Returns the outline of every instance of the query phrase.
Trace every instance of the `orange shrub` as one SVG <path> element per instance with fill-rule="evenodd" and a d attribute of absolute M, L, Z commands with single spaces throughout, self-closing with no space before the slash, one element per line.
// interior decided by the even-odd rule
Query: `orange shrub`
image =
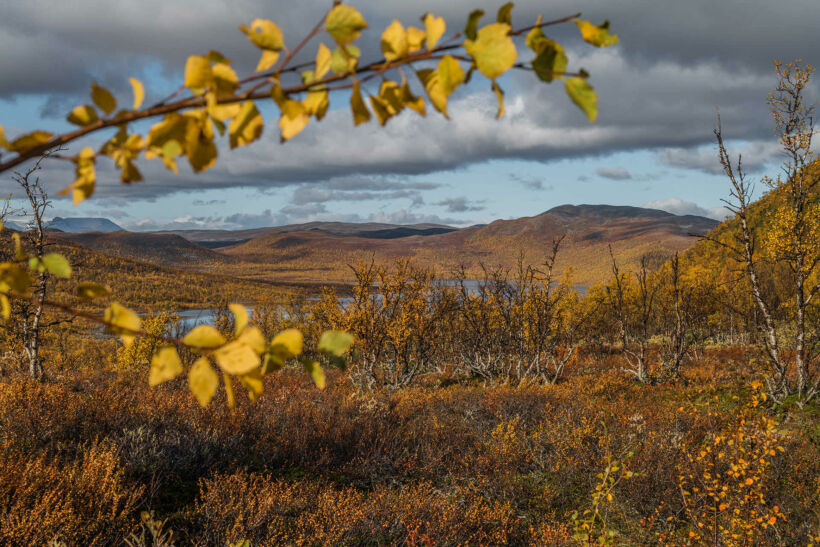
<path fill-rule="evenodd" d="M 43 545 L 56 540 L 72 545 L 108 545 L 120 542 L 136 524 L 136 511 L 143 500 L 145 490 L 143 486 L 129 484 L 124 479 L 124 472 L 117 456 L 111 449 L 101 445 L 95 445 L 82 451 L 75 461 L 62 463 L 56 458 L 43 454 L 37 456 L 19 453 L 6 443 L 0 455 L 0 543 L 11 545 Z"/>

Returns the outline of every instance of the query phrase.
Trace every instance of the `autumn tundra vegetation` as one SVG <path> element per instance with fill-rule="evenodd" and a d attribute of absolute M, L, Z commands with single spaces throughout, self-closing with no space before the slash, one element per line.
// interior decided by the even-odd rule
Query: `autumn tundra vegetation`
<path fill-rule="evenodd" d="M 597 48 L 618 43 L 608 24 L 594 25 L 575 15 L 516 29 L 511 26 L 511 3 L 500 8 L 495 21 L 480 27 L 483 11 L 471 12 L 465 28 L 446 39 L 445 20 L 427 13 L 418 29 L 393 22 L 380 37 L 382 59 L 364 64 L 354 43 L 368 24 L 356 8 L 337 3 L 299 44 L 286 48 L 280 27 L 260 19 L 241 29 L 262 54 L 255 72 L 241 79 L 218 51 L 189 58 L 180 91 L 143 109 L 144 85 L 133 79 L 134 106 L 118 110 L 114 95 L 94 83 L 91 104 L 76 107 L 67 117 L 79 129 L 59 135 L 39 130 L 8 140 L 0 127 L 0 172 L 10 172 L 28 203 L 29 230 L 4 230 L 0 285 L 2 359 L 0 371 L 0 543 L 11 545 L 466 545 L 531 544 L 808 545 L 820 541 L 820 441 L 818 346 L 820 171 L 812 153 L 813 112 L 804 95 L 813 69 L 798 62 L 776 65 L 779 84 L 768 100 L 785 158 L 781 176 L 762 181 L 768 191 L 756 202 L 742 163 L 724 147 L 719 120 L 716 132 L 720 161 L 729 182 L 727 206 L 733 215 L 691 248 L 677 254 L 646 253 L 635 268 L 626 268 L 612 249 L 608 281 L 579 290 L 572 270 L 555 267 L 564 241 L 557 237 L 539 261 L 446 270 L 404 259 L 387 264 L 364 260 L 348 265 L 356 282 L 342 294 L 331 286 L 316 293 L 187 269 L 173 269 L 95 252 L 50 236 L 41 223 L 50 198 L 39 177 L 42 162 L 72 161 L 78 177 L 66 191 L 78 203 L 94 194 L 96 160 L 109 156 L 127 183 L 141 181 L 136 158 L 159 159 L 174 172 L 181 157 L 197 172 L 212 166 L 217 157 L 216 137 L 227 132 L 231 149 L 258 139 L 265 123 L 254 101 L 273 100 L 283 141 L 294 137 L 313 119 L 320 121 L 339 90 L 349 92 L 353 121 L 384 123 L 407 107 L 424 116 L 427 102 L 446 117 L 447 97 L 472 77 L 486 76 L 504 114 L 499 76 L 510 69 L 528 70 L 545 82 L 563 81 L 568 96 L 594 122 L 596 98 L 585 71 L 569 72 L 565 49 L 543 32 L 545 28 L 575 22 L 585 40 Z M 177 310 L 195 305 L 217 308 L 214 324 L 185 329 Z M 72 142 L 106 129 L 114 135 L 100 148 L 65 154 Z M 295 56 L 326 31 L 336 48 L 318 44 L 315 60 L 293 65 Z M 130 123 L 159 118 L 145 135 L 130 132 Z M 379 78 L 378 93 L 364 101 L 361 84 Z M 521 63 L 514 40 L 522 40 L 534 58 Z M 416 76 L 427 97 L 413 93 L 407 74 Z"/>

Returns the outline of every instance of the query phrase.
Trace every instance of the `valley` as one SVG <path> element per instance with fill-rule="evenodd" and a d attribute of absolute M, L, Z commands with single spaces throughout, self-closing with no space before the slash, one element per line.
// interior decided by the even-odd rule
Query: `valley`
<path fill-rule="evenodd" d="M 526 265 L 542 262 L 554 239 L 565 235 L 556 267 L 560 273 L 571 271 L 573 282 L 586 286 L 604 281 L 611 273 L 609 247 L 625 269 L 636 268 L 641 257 L 648 253 L 662 259 L 689 248 L 719 223 L 704 217 L 674 215 L 660 210 L 604 205 L 564 205 L 549 210 L 537 216 L 495 221 L 487 225 L 459 229 L 440 225 L 419 225 L 361 224 L 324 222 L 236 231 L 214 230 L 185 230 L 169 232 L 55 232 L 54 236 L 102 253 L 168 266 L 210 272 L 269 283 L 320 285 L 325 283 L 348 284 L 354 280 L 350 266 L 362 262 L 390 263 L 399 258 L 409 258 L 418 264 L 434 268 L 444 277 L 463 266 L 468 277 L 480 277 L 483 266 L 513 269 L 521 258 Z"/>

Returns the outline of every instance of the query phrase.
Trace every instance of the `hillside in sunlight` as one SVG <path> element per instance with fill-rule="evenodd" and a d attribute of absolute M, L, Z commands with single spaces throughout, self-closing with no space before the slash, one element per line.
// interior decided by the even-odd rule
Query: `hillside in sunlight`
<path fill-rule="evenodd" d="M 683 256 L 684 260 L 692 266 L 698 266 L 706 270 L 718 271 L 727 268 L 737 269 L 737 264 L 730 259 L 729 252 L 722 244 L 737 246 L 737 238 L 740 233 L 740 221 L 735 217 L 731 217 L 717 225 L 710 234 L 710 238 L 714 239 L 720 243 L 704 240 L 691 247 Z M 774 188 L 764 194 L 756 201 L 750 205 L 748 218 L 751 230 L 759 230 L 758 239 L 766 233 L 766 223 L 774 218 L 776 211 L 784 206 L 783 188 Z M 815 203 L 820 202 L 820 188 L 816 188 L 813 198 Z M 820 174 L 820 160 L 813 164 L 812 169 Z M 759 240 L 755 249 L 757 258 L 761 249 Z"/>
<path fill-rule="evenodd" d="M 72 282 L 58 281 L 56 298 L 72 299 L 71 289 L 77 281 L 92 281 L 109 285 L 113 291 L 110 299 L 142 310 L 211 307 L 216 303 L 224 301 L 238 301 L 247 302 L 268 300 L 283 301 L 300 291 L 297 287 L 275 286 L 269 283 L 238 278 L 216 272 L 201 272 L 183 268 L 166 266 L 94 250 L 62 238 L 62 234 L 49 242 L 48 251 L 62 253 L 73 267 Z M 10 232 L 6 230 L 0 236 L 6 244 L 2 248 L 7 252 L 14 247 L 10 241 Z"/>
<path fill-rule="evenodd" d="M 162 265 L 191 267 L 199 269 L 219 266 L 236 260 L 194 243 L 178 235 L 119 231 L 115 232 L 95 232 L 69 233 L 53 232 L 53 237 L 69 241 L 93 250 L 122 257 L 145 261 Z"/>
<path fill-rule="evenodd" d="M 601 282 L 609 273 L 609 245 L 623 266 L 634 267 L 642 255 L 649 252 L 667 255 L 690 248 L 700 236 L 712 229 L 718 222 L 707 218 L 694 216 L 679 216 L 653 209 L 597 205 L 564 205 L 535 216 L 509 220 L 498 220 L 488 225 L 468 228 L 434 235 L 381 239 L 313 232 L 269 233 L 220 250 L 230 256 L 241 259 L 242 265 L 226 265 L 226 272 L 241 267 L 248 276 L 262 279 L 326 281 L 342 282 L 352 280 L 348 265 L 363 260 L 387 262 L 399 257 L 409 257 L 444 273 L 464 265 L 472 275 L 478 275 L 481 265 L 514 267 L 520 255 L 531 265 L 542 261 L 554 238 L 566 234 L 559 257 L 558 270 L 573 267 L 575 282 L 585 285 Z"/>

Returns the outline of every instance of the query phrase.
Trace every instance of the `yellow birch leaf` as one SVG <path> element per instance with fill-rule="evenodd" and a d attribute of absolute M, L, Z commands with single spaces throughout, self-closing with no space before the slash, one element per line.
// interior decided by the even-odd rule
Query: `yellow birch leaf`
<path fill-rule="evenodd" d="M 35 266 L 30 269 L 35 269 L 40 272 L 47 272 L 57 277 L 66 278 L 70 278 L 72 270 L 68 260 L 63 256 L 58 253 L 48 253 L 39 258 L 33 257 L 32 260 L 36 261 Z"/>
<path fill-rule="evenodd" d="M 59 192 L 58 195 L 65 195 L 71 192 L 75 206 L 92 195 L 95 189 L 96 176 L 95 169 L 95 153 L 91 147 L 85 147 L 78 155 L 72 159 L 76 166 L 75 173 L 76 179 L 67 187 Z"/>
<path fill-rule="evenodd" d="M 559 43 L 544 37 L 535 40 L 533 49 L 537 54 L 536 58 L 532 61 L 532 67 L 538 77 L 543 81 L 550 82 L 555 78 L 562 79 L 568 64 L 568 59 L 564 49 Z"/>
<path fill-rule="evenodd" d="M 258 356 L 265 352 L 267 345 L 265 338 L 260 329 L 256 327 L 246 327 L 238 336 L 237 341 L 249 346 Z"/>
<path fill-rule="evenodd" d="M 387 106 L 384 103 L 381 98 L 370 95 L 369 98 L 371 103 L 371 107 L 380 125 L 384 126 L 389 119 L 392 115 L 388 110 Z"/>
<path fill-rule="evenodd" d="M 171 346 L 163 346 L 158 349 L 153 356 L 150 364 L 149 379 L 149 385 L 154 386 L 173 379 L 183 372 L 183 366 L 175 347 Z"/>
<path fill-rule="evenodd" d="M 211 366 L 207 358 L 201 357 L 192 365 L 188 376 L 189 388 L 196 398 L 201 406 L 206 407 L 215 395 L 218 388 L 218 375 Z"/>
<path fill-rule="evenodd" d="M 394 19 L 392 23 L 386 28 L 381 37 L 381 49 L 386 60 L 390 61 L 398 59 L 407 55 L 409 47 L 408 44 L 407 34 L 403 26 L 399 21 Z"/>
<path fill-rule="evenodd" d="M 235 375 L 247 374 L 260 365 L 260 359 L 256 352 L 248 345 L 240 341 L 234 341 L 218 348 L 213 352 L 212 357 L 214 360 L 224 372 Z"/>
<path fill-rule="evenodd" d="M 363 29 L 368 28 L 368 25 L 359 11 L 353 7 L 343 4 L 338 4 L 328 12 L 325 22 L 325 29 L 339 45 L 346 45 L 358 39 Z"/>
<path fill-rule="evenodd" d="M 279 125 L 281 132 L 281 139 L 283 142 L 288 140 L 300 133 L 305 128 L 309 122 L 309 116 L 301 102 L 289 99 L 280 106 L 281 110 Z"/>
<path fill-rule="evenodd" d="M 351 108 L 355 127 L 356 126 L 368 122 L 372 117 L 363 100 L 360 88 L 360 84 L 357 80 L 353 86 L 351 98 Z"/>
<path fill-rule="evenodd" d="M 297 329 L 287 329 L 276 335 L 270 342 L 270 351 L 285 360 L 297 357 L 303 351 L 303 334 Z"/>
<path fill-rule="evenodd" d="M 431 102 L 437 110 L 449 119 L 447 111 L 447 103 L 448 97 L 452 92 L 464 79 L 464 73 L 456 59 L 447 55 L 438 62 L 437 70 L 429 69 L 418 70 L 417 74 L 424 85 Z"/>
<path fill-rule="evenodd" d="M 350 334 L 344 331 L 325 331 L 320 338 L 318 346 L 319 351 L 331 356 L 340 357 L 349 350 L 354 341 L 354 337 Z"/>
<path fill-rule="evenodd" d="M 53 137 L 53 133 L 40 130 L 37 130 L 30 133 L 20 136 L 10 143 L 7 147 L 11 151 L 23 154 L 30 150 L 46 144 Z"/>
<path fill-rule="evenodd" d="M 472 11 L 469 15 L 466 25 L 465 24 L 464 34 L 468 40 L 475 40 L 477 35 L 477 28 L 478 22 L 485 12 L 481 9 L 477 9 Z"/>
<path fill-rule="evenodd" d="M 114 302 L 104 311 L 104 321 L 106 322 L 108 330 L 115 334 L 119 335 L 126 346 L 130 346 L 141 329 L 141 321 L 138 315 L 133 311 L 123 306 L 118 303 Z"/>
<path fill-rule="evenodd" d="M 225 344 L 226 340 L 222 334 L 214 327 L 209 325 L 200 325 L 193 328 L 183 339 L 183 343 L 190 347 L 211 349 L 219 347 Z"/>
<path fill-rule="evenodd" d="M 229 64 L 223 63 L 216 63 L 211 68 L 215 90 L 218 97 L 230 96 L 239 86 L 239 82 L 237 74 Z"/>
<path fill-rule="evenodd" d="M 280 55 L 277 51 L 263 50 L 258 63 L 255 70 L 257 72 L 261 72 L 267 70 L 272 67 L 276 64 Z"/>
<path fill-rule="evenodd" d="M 315 79 L 320 80 L 331 70 L 331 60 L 332 54 L 330 49 L 322 43 L 320 43 L 318 49 L 315 61 Z"/>
<path fill-rule="evenodd" d="M 284 43 L 282 31 L 275 23 L 269 20 L 261 19 L 256 19 L 251 22 L 250 26 L 240 25 L 239 29 L 246 34 L 249 40 L 258 47 L 265 50 L 278 51 L 284 48 Z"/>
<path fill-rule="evenodd" d="M 231 377 L 227 374 L 223 372 L 223 378 L 225 386 L 227 404 L 229 408 L 234 408 L 236 401 L 235 394 Z"/>
<path fill-rule="evenodd" d="M 439 82 L 444 93 L 448 96 L 464 81 L 465 74 L 458 61 L 450 55 L 445 55 L 439 62 L 437 67 L 439 78 Z"/>
<path fill-rule="evenodd" d="M 511 27 L 505 23 L 492 23 L 478 30 L 475 40 L 465 40 L 464 47 L 468 54 L 472 56 L 479 71 L 489 79 L 496 79 L 514 65 L 517 58 L 517 49 L 510 35 Z"/>
<path fill-rule="evenodd" d="M 432 50 L 446 30 L 446 23 L 443 17 L 436 17 L 428 12 L 423 19 L 426 31 L 426 45 L 428 50 Z"/>
<path fill-rule="evenodd" d="M 106 89 L 92 82 L 92 88 L 91 97 L 95 105 L 108 115 L 112 113 L 116 108 L 117 104 L 116 100 L 113 95 Z"/>
<path fill-rule="evenodd" d="M 145 93 L 143 84 L 138 80 L 132 77 L 128 79 L 132 87 L 134 98 L 132 110 L 136 110 L 139 109 L 143 102 Z"/>
<path fill-rule="evenodd" d="M 504 105 L 504 93 L 503 91 L 496 81 L 492 81 L 492 88 L 496 95 L 498 103 L 498 109 L 496 119 L 501 118 L 505 112 Z"/>
<path fill-rule="evenodd" d="M 384 80 L 380 86 L 379 97 L 388 109 L 391 115 L 395 115 L 399 113 L 404 109 L 405 105 L 404 101 L 402 99 L 402 93 L 397 83 L 390 80 Z"/>
<path fill-rule="evenodd" d="M 312 378 L 317 388 L 323 390 L 326 386 L 326 379 L 324 370 L 317 361 L 309 359 L 304 359 L 302 362 L 303 366 L 306 371 Z"/>
<path fill-rule="evenodd" d="M 234 334 L 238 336 L 243 331 L 247 325 L 249 320 L 249 315 L 246 307 L 240 304 L 229 304 L 228 306 L 234 317 Z"/>
<path fill-rule="evenodd" d="M 597 95 L 594 90 L 583 77 L 573 77 L 565 80 L 565 88 L 568 95 L 575 104 L 583 110 L 590 122 L 594 122 L 597 117 Z"/>
<path fill-rule="evenodd" d="M 264 121 L 253 101 L 246 101 L 241 104 L 238 112 L 231 121 L 228 127 L 230 138 L 230 145 L 231 149 L 241 146 L 247 145 L 258 139 L 262 134 L 264 126 Z"/>
<path fill-rule="evenodd" d="M 427 35 L 425 31 L 416 27 L 410 26 L 406 30 L 408 53 L 412 53 L 416 51 L 421 50 Z"/>
<path fill-rule="evenodd" d="M 331 69 L 335 74 L 339 74 L 351 72 L 355 69 L 357 63 L 357 59 L 351 56 L 345 54 L 345 52 L 340 48 L 332 50 L 331 57 Z"/>
<path fill-rule="evenodd" d="M 123 162 L 121 173 L 121 183 L 127 183 L 138 182 L 143 180 L 142 176 L 140 172 L 134 163 L 129 158 Z"/>
<path fill-rule="evenodd" d="M 82 127 L 83 126 L 89 125 L 95 122 L 99 119 L 95 109 L 89 105 L 82 105 L 74 108 L 67 118 L 67 121 L 71 123 Z"/>
<path fill-rule="evenodd" d="M 206 88 L 210 86 L 212 79 L 212 72 L 210 62 L 206 57 L 200 56 L 189 56 L 186 63 L 184 84 L 194 93 L 201 94 Z"/>
<path fill-rule="evenodd" d="M 303 105 L 308 115 L 313 115 L 317 120 L 321 120 L 325 115 L 329 106 L 329 95 L 327 90 L 323 90 L 319 91 L 313 91 L 308 93 L 307 96 L 303 102 Z"/>
<path fill-rule="evenodd" d="M 434 69 L 427 68 L 418 70 L 416 74 L 424 86 L 430 101 L 436 109 L 444 115 L 444 117 L 449 119 L 446 108 L 447 106 L 447 96 L 443 91 L 439 82 L 438 71 Z"/>
<path fill-rule="evenodd" d="M 497 22 L 501 23 L 505 23 L 511 25 L 511 12 L 514 6 L 514 2 L 508 2 L 499 8 L 497 15 Z"/>
<path fill-rule="evenodd" d="M 423 117 L 426 115 L 426 111 L 424 99 L 413 95 L 406 80 L 403 79 L 401 90 L 401 99 L 404 103 L 406 107 L 410 108 L 415 111 Z"/>
<path fill-rule="evenodd" d="M 589 43 L 597 47 L 604 47 L 614 45 L 619 42 L 618 36 L 609 32 L 609 21 L 605 21 L 600 25 L 595 25 L 587 21 L 576 19 L 575 22 L 579 29 L 584 40 Z"/>
<path fill-rule="evenodd" d="M 207 119 L 204 124 L 198 120 L 189 118 L 185 136 L 185 149 L 188 160 L 194 172 L 200 172 L 209 168 L 215 164 L 218 152 L 213 140 L 212 132 L 208 130 L 209 127 Z"/>
<path fill-rule="evenodd" d="M 240 381 L 248 391 L 249 399 L 254 403 L 263 393 L 264 389 L 264 385 L 261 372 L 258 368 L 256 368 L 248 373 L 238 377 Z"/>
<path fill-rule="evenodd" d="M 215 93 L 209 93 L 211 92 L 205 94 L 206 102 L 206 107 L 208 114 L 212 119 L 223 123 L 228 120 L 236 117 L 239 113 L 241 109 L 240 103 L 232 102 L 234 103 L 220 104 Z"/>

